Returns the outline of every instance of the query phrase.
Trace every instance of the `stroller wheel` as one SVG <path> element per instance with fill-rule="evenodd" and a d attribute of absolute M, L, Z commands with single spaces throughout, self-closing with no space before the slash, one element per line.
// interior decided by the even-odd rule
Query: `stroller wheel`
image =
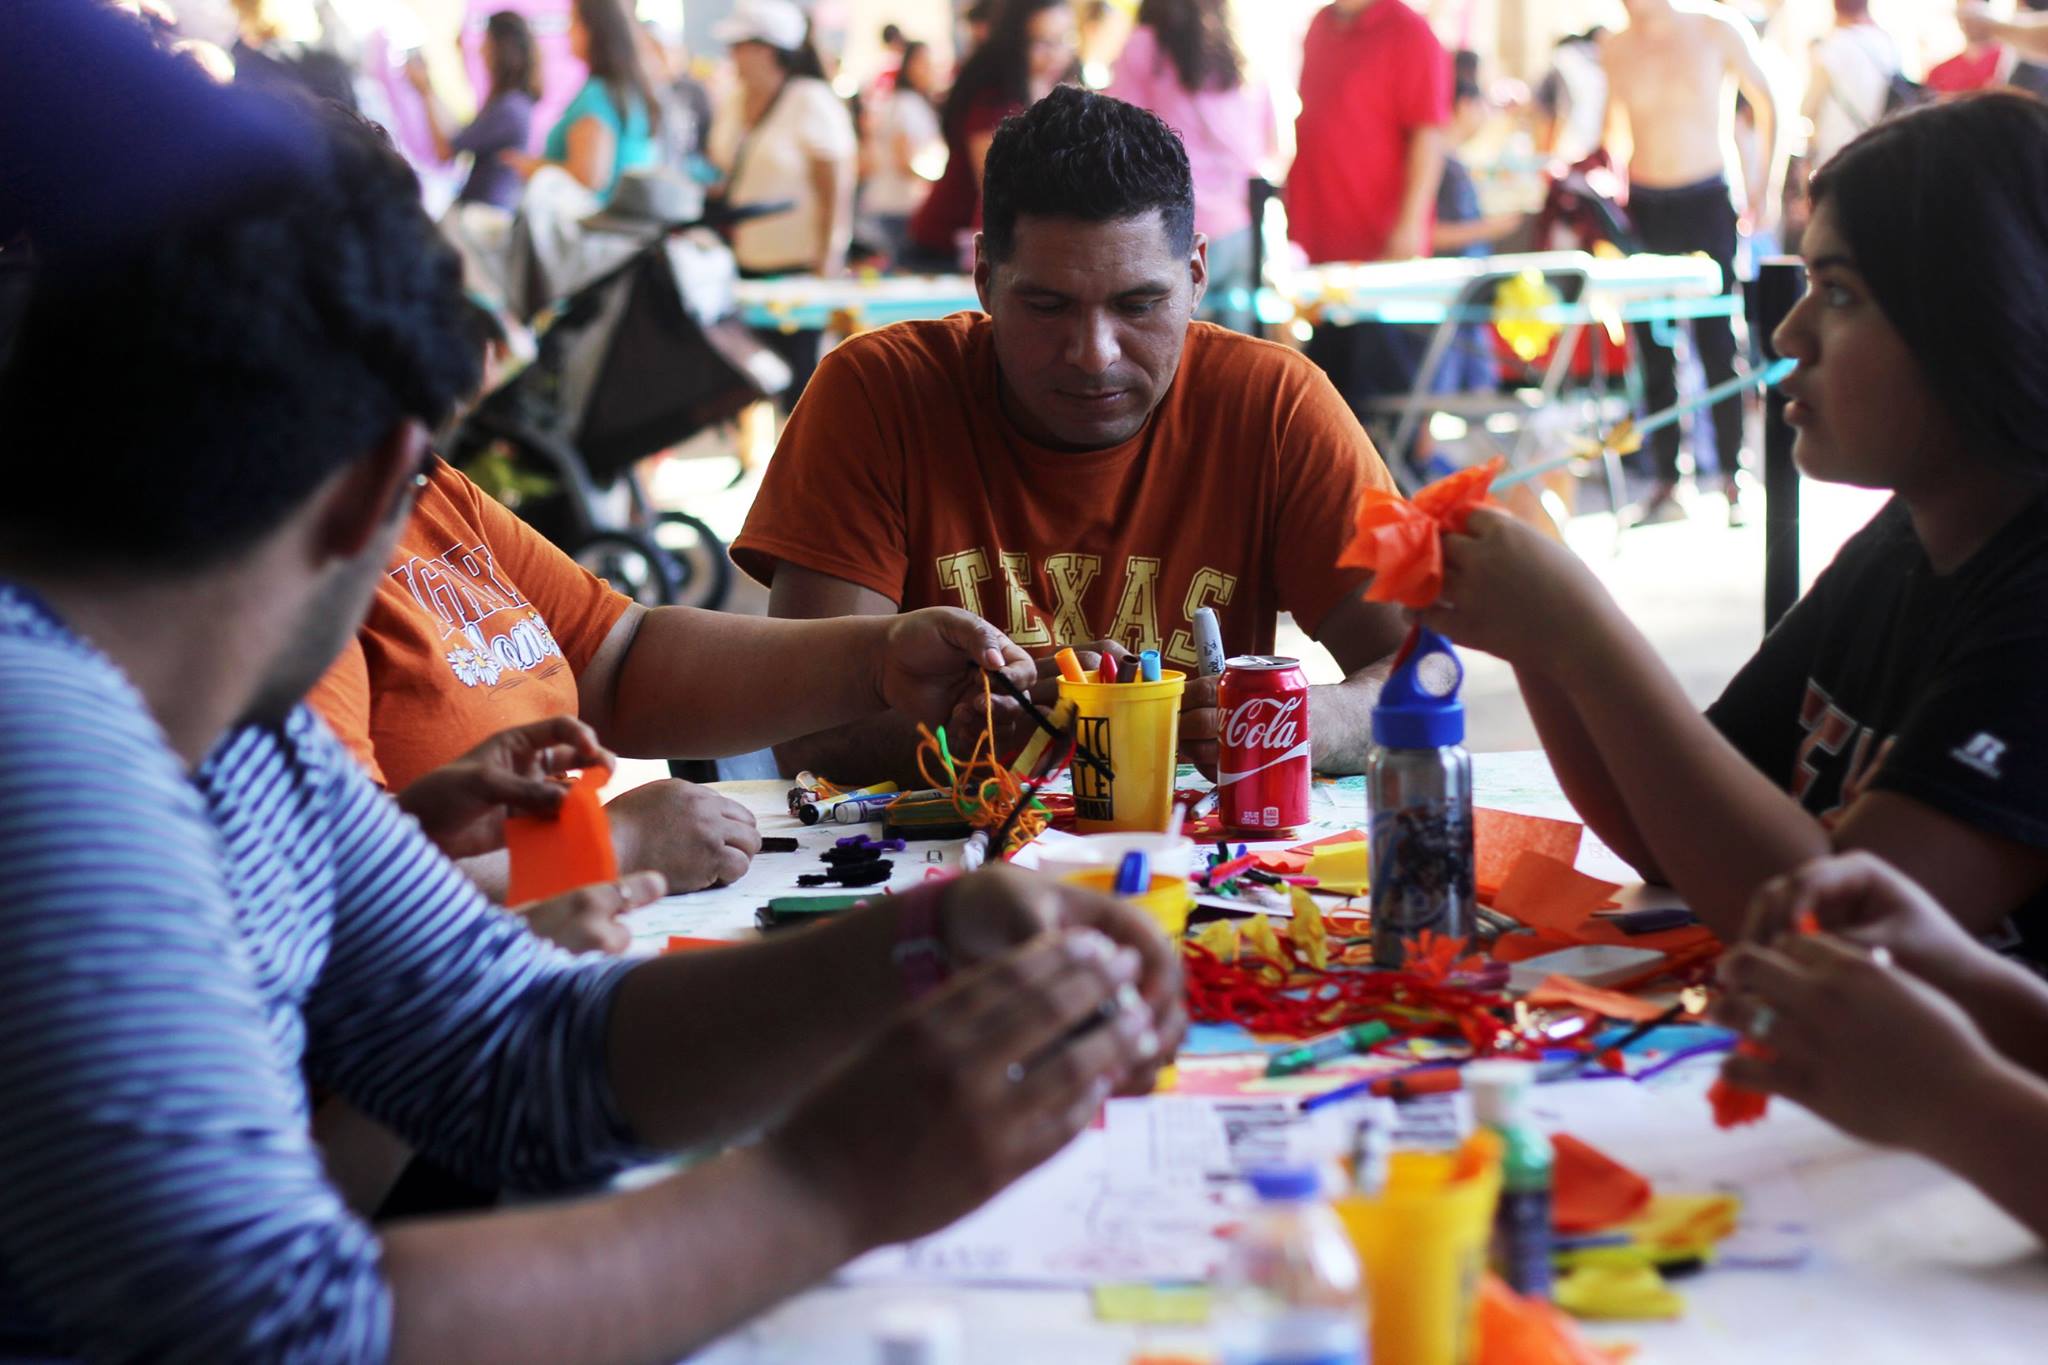
<path fill-rule="evenodd" d="M 648 607 L 675 604 L 681 586 L 675 561 L 649 538 L 632 531 L 602 530 L 586 538 L 572 553 L 572 558 L 595 575 L 608 581 L 612 587 Z"/>
<path fill-rule="evenodd" d="M 713 610 L 723 609 L 731 590 L 733 567 L 722 541 L 704 521 L 682 511 L 659 512 L 649 533 L 658 547 L 669 556 L 677 585 L 675 603 Z"/>

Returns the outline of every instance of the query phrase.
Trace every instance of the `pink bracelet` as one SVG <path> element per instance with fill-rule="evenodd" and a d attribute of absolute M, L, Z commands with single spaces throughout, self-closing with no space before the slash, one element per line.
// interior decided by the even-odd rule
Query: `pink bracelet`
<path fill-rule="evenodd" d="M 891 956 L 903 978 L 907 996 L 913 1000 L 920 999 L 939 987 L 950 973 L 950 955 L 939 933 L 939 905 L 943 892 L 940 888 L 920 889 L 897 898 L 900 906 L 897 940 Z"/>

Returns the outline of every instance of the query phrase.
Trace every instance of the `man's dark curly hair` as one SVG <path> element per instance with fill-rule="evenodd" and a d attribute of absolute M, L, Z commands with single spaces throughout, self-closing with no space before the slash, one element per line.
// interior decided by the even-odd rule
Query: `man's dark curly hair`
<path fill-rule="evenodd" d="M 173 571 L 202 568 L 245 548 L 275 527 L 333 473 L 365 455 L 405 417 L 435 426 L 479 383 L 480 357 L 456 256 L 425 214 L 415 176 L 376 127 L 330 104 L 312 118 L 329 143 L 328 171 L 285 201 L 163 234 L 135 252 L 62 271 L 47 263 L 35 283 L 0 382 L 0 538 L 56 565 L 113 563 Z"/>
<path fill-rule="evenodd" d="M 987 153 L 984 177 L 984 246 L 991 260 L 1006 261 L 1014 249 L 1017 220 L 1026 215 L 1105 223 L 1160 211 L 1169 243 L 1177 253 L 1192 249 L 1194 196 L 1189 160 L 1179 137 L 1155 115 L 1130 103 L 1063 85 L 1023 113 L 1003 121 Z"/>

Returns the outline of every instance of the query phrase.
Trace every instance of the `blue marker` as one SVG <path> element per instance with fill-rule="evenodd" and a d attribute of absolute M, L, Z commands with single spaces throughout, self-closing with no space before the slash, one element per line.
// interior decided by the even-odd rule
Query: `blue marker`
<path fill-rule="evenodd" d="M 1148 683 L 1161 681 L 1161 663 L 1159 651 L 1147 650 L 1141 653 L 1139 657 L 1141 680 Z"/>
<path fill-rule="evenodd" d="M 1121 860 L 1114 887 L 1115 894 L 1128 897 L 1142 895 L 1150 889 L 1151 878 L 1148 857 L 1142 849 L 1131 849 Z"/>

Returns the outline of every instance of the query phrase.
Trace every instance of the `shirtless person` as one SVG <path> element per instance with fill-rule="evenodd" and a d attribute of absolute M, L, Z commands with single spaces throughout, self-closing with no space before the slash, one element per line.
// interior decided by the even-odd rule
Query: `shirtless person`
<path fill-rule="evenodd" d="M 1744 229 L 1761 227 L 1781 175 L 1777 107 L 1754 34 L 1733 11 L 1710 0 L 1625 0 L 1631 23 L 1605 39 L 1600 53 L 1609 85 L 1610 147 L 1627 166 L 1630 185 L 1629 212 L 1644 250 L 1666 254 L 1706 253 L 1722 267 L 1724 286 L 1733 290 L 1738 221 L 1727 180 L 1727 150 L 1737 87 L 1754 106 L 1762 153 L 1748 170 Z M 1650 439 L 1656 482 L 1637 517 L 1661 522 L 1684 515 L 1676 502 L 1678 430 L 1671 425 Z M 1744 423 L 1741 399 L 1728 399 L 1713 408 L 1715 447 L 1728 498 L 1731 523 L 1740 521 L 1736 478 Z M 1735 375 L 1735 341 L 1729 320 L 1703 317 L 1693 323 L 1694 340 L 1710 385 Z M 1671 349 L 1656 344 L 1647 327 L 1638 327 L 1650 411 L 1662 410 L 1676 401 L 1675 360 Z M 1617 138 L 1616 123 L 1626 126 L 1626 138 Z"/>

